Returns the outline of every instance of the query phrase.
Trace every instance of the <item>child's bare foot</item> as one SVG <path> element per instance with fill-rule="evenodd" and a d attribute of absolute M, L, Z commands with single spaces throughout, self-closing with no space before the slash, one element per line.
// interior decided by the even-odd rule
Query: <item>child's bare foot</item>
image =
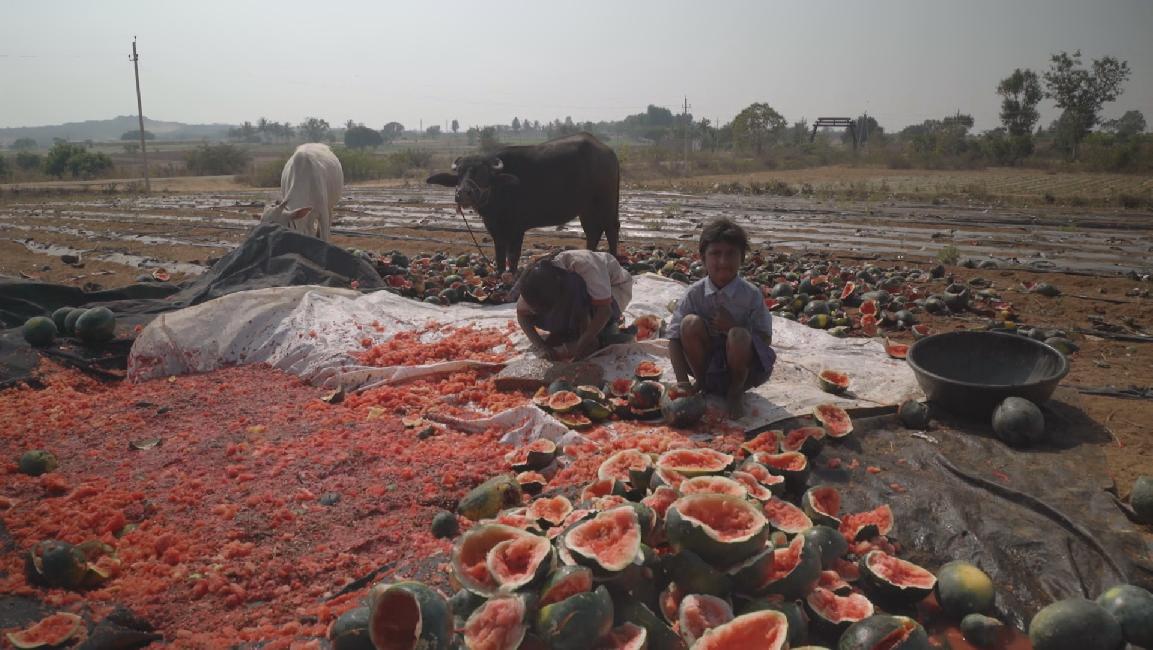
<path fill-rule="evenodd" d="M 726 399 L 726 405 L 729 418 L 733 420 L 737 420 L 743 417 L 744 413 L 743 400 L 743 391 L 732 392 L 731 390 Z"/>

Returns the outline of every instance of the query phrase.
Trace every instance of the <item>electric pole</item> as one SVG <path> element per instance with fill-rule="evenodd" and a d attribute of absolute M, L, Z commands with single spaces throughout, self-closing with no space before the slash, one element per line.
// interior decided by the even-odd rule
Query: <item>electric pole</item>
<path fill-rule="evenodd" d="M 134 65 L 135 79 L 138 108 L 139 133 L 141 153 L 145 183 L 145 189 L 146 193 L 150 193 L 150 179 L 147 159 L 140 87 L 138 65 L 138 56 L 136 48 L 136 39 L 134 35 L 131 59 Z"/>
<path fill-rule="evenodd" d="M 686 177 L 689 175 L 689 164 L 688 162 L 690 145 L 689 142 L 689 138 L 691 123 L 688 112 L 689 108 L 687 101 L 687 96 L 684 97 L 683 120 L 685 123 L 684 150 L 684 163 L 683 170 Z"/>

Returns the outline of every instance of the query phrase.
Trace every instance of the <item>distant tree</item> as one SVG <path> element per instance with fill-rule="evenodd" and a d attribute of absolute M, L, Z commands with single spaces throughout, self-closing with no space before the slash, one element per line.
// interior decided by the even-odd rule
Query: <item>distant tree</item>
<path fill-rule="evenodd" d="M 44 172 L 61 179 L 66 171 L 74 178 L 90 178 L 111 169 L 113 165 L 111 160 L 106 154 L 99 152 L 91 152 L 82 146 L 65 142 L 54 145 L 44 160 Z"/>
<path fill-rule="evenodd" d="M 271 122 L 263 116 L 257 119 L 256 130 L 259 137 L 262 141 L 273 135 L 271 128 Z"/>
<path fill-rule="evenodd" d="M 787 125 L 786 119 L 766 103 L 754 103 L 740 112 L 733 120 L 733 136 L 738 146 L 747 149 L 752 149 L 757 155 L 761 154 L 766 146 L 774 142 Z"/>
<path fill-rule="evenodd" d="M 1070 144 L 1072 159 L 1077 159 L 1080 143 L 1099 122 L 1101 109 L 1104 104 L 1115 100 L 1123 91 L 1122 85 L 1131 74 L 1127 63 L 1110 56 L 1093 60 L 1091 71 L 1081 66 L 1081 54 L 1078 49 L 1071 57 L 1066 51 L 1052 56 L 1050 68 L 1044 75 L 1047 97 L 1053 99 L 1057 106 L 1063 110 L 1062 123 Z"/>
<path fill-rule="evenodd" d="M 521 124 L 520 120 L 516 117 L 514 117 L 511 123 L 511 127 L 514 132 L 519 132 L 521 128 Z"/>
<path fill-rule="evenodd" d="M 12 175 L 12 165 L 9 163 L 7 158 L 1 155 L 0 156 L 0 179 L 6 179 Z"/>
<path fill-rule="evenodd" d="M 495 128 L 491 126 L 487 126 L 480 130 L 479 135 L 479 144 L 480 150 L 484 153 L 490 153 L 496 151 L 502 146 L 496 136 L 496 132 Z"/>
<path fill-rule="evenodd" d="M 69 141 L 65 138 L 57 137 L 53 137 L 53 143 L 54 145 L 66 143 Z"/>
<path fill-rule="evenodd" d="M 1145 132 L 1147 126 L 1146 121 L 1142 113 L 1137 110 L 1129 110 L 1118 119 L 1105 121 L 1102 124 L 1103 129 L 1116 134 L 1120 139 L 1125 140 L 1137 135 Z"/>
<path fill-rule="evenodd" d="M 228 136 L 230 139 L 237 140 L 244 142 L 255 142 L 259 141 L 259 136 L 256 127 L 249 121 L 245 121 L 238 127 L 229 129 Z"/>
<path fill-rule="evenodd" d="M 65 173 L 69 171 L 69 161 L 72 157 L 81 155 L 88 152 L 81 146 L 65 142 L 57 142 L 49 151 L 44 160 L 44 173 L 61 179 Z"/>
<path fill-rule="evenodd" d="M 345 146 L 355 149 L 372 148 L 380 145 L 385 141 L 380 132 L 362 125 L 355 125 L 346 129 L 344 136 L 344 142 Z"/>
<path fill-rule="evenodd" d="M 23 137 L 14 141 L 14 142 L 11 146 L 12 149 L 18 151 L 28 151 L 36 149 L 38 145 L 35 139 L 27 137 Z"/>
<path fill-rule="evenodd" d="M 457 119 L 453 119 L 451 122 L 451 129 L 454 135 L 458 133 L 459 129 L 459 123 Z"/>
<path fill-rule="evenodd" d="M 331 128 L 328 122 L 324 119 L 313 117 L 308 117 L 297 127 L 300 134 L 306 142 L 326 142 L 332 140 Z"/>
<path fill-rule="evenodd" d="M 470 146 L 476 145 L 478 139 L 480 134 L 480 130 L 475 127 L 470 127 L 466 132 L 468 144 Z"/>
<path fill-rule="evenodd" d="M 442 132 L 442 129 L 440 125 L 433 125 L 426 128 L 426 134 L 431 137 L 435 138 L 440 136 Z"/>
<path fill-rule="evenodd" d="M 391 142 L 402 136 L 404 132 L 404 128 L 402 124 L 394 121 L 384 125 L 381 131 L 381 134 L 385 142 Z"/>
<path fill-rule="evenodd" d="M 250 156 L 246 150 L 231 144 L 223 143 L 212 145 L 206 143 L 185 154 L 185 161 L 188 168 L 194 175 L 219 175 L 234 174 L 242 172 L 250 160 Z"/>
<path fill-rule="evenodd" d="M 125 153 L 131 154 L 135 154 L 139 152 L 141 146 L 136 142 L 125 142 L 122 146 Z"/>
<path fill-rule="evenodd" d="M 1008 134 L 1015 136 L 1029 136 L 1040 116 L 1036 108 L 1043 95 L 1038 76 L 1031 70 L 1017 68 L 1011 75 L 1000 82 L 995 92 L 1002 97 L 1000 118 Z"/>
<path fill-rule="evenodd" d="M 19 151 L 15 157 L 15 163 L 16 167 L 23 171 L 30 171 L 42 168 L 43 164 L 43 159 L 40 155 L 27 151 Z"/>
<path fill-rule="evenodd" d="M 120 136 L 120 140 L 125 141 L 136 141 L 140 139 L 140 130 L 133 130 L 126 132 Z M 155 140 L 155 135 L 151 132 L 145 129 L 143 133 L 145 140 Z"/>

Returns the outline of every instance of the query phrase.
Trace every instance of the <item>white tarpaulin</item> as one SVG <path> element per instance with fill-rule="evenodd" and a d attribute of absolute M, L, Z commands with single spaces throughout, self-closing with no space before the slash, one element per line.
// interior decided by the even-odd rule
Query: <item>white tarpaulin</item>
<path fill-rule="evenodd" d="M 314 384 L 359 389 L 467 367 L 493 365 L 465 359 L 422 366 L 371 367 L 358 364 L 353 354 L 364 350 L 362 340 L 380 344 L 399 332 L 423 330 L 427 324 L 505 329 L 515 320 L 515 305 L 481 306 L 469 304 L 439 306 L 407 299 L 385 291 L 363 294 L 350 290 L 311 286 L 301 286 L 238 292 L 189 308 L 160 315 L 140 333 L 129 357 L 129 378 L 135 381 L 178 374 L 210 371 L 230 364 L 265 363 L 292 373 Z M 879 339 L 837 338 L 788 320 L 774 318 L 773 346 L 779 356 L 771 380 L 747 394 L 746 416 L 738 423 L 749 430 L 794 414 L 808 413 L 815 404 L 833 401 L 845 407 L 891 404 L 922 395 L 906 363 L 888 358 Z M 656 361 L 672 377 L 665 339 L 609 347 L 590 359 L 606 369 L 606 378 L 631 377 L 636 364 L 645 359 Z M 658 275 L 636 276 L 632 303 L 625 312 L 629 320 L 650 313 L 668 320 L 671 304 L 682 296 L 686 286 Z M 815 375 L 826 368 L 848 373 L 852 382 L 849 393 L 838 398 L 821 391 Z M 518 328 L 511 337 L 517 353 L 525 353 L 529 344 Z M 431 341 L 441 334 L 431 331 L 426 335 Z"/>

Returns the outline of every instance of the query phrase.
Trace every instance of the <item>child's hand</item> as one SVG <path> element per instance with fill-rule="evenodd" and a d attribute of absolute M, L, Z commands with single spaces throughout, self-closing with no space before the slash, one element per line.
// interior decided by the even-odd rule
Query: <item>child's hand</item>
<path fill-rule="evenodd" d="M 735 321 L 727 309 L 723 306 L 719 306 L 710 324 L 711 329 L 720 333 L 727 333 L 730 329 L 736 325 Z"/>

